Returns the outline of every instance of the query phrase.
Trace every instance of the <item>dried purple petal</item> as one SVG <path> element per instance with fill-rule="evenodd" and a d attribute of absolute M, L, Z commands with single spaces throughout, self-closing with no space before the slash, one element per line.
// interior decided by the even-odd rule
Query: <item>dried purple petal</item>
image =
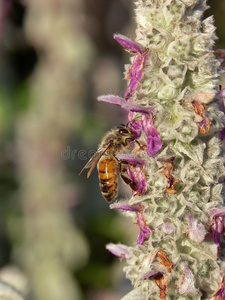
<path fill-rule="evenodd" d="M 219 285 L 219 289 L 218 287 L 217 291 L 214 292 L 213 296 L 215 297 L 214 300 L 221 300 L 225 299 L 225 273 L 222 277 L 222 279 Z"/>
<path fill-rule="evenodd" d="M 133 54 L 142 54 L 143 52 L 137 43 L 133 42 L 132 40 L 125 36 L 120 34 L 114 34 L 114 39 L 124 48 L 130 53 Z"/>
<path fill-rule="evenodd" d="M 222 68 L 223 67 L 225 67 L 225 49 L 217 49 L 215 52 L 218 56 L 220 59 Z"/>
<path fill-rule="evenodd" d="M 143 244 L 145 240 L 146 238 L 147 240 L 148 236 L 152 234 L 152 232 L 148 226 L 146 224 L 142 210 L 141 212 L 137 212 L 137 223 L 139 227 L 140 231 L 140 232 L 137 242 L 139 244 Z"/>
<path fill-rule="evenodd" d="M 222 209 L 213 209 L 211 212 L 211 221 L 209 233 L 209 237 L 212 238 L 217 246 L 220 247 L 220 235 L 225 233 L 225 229 L 224 224 L 223 217 L 225 214 L 225 208 L 220 208 Z"/>
<path fill-rule="evenodd" d="M 209 237 L 212 238 L 217 246 L 220 247 L 220 235 L 225 233 L 224 226 L 223 217 L 219 216 L 217 217 L 213 217 L 211 221 L 209 233 Z"/>
<path fill-rule="evenodd" d="M 147 185 L 144 171 L 142 166 L 141 165 L 137 165 L 135 166 L 128 166 L 127 169 L 127 173 L 129 177 L 134 183 L 137 187 L 138 189 L 134 191 L 132 191 L 134 195 L 135 194 L 141 195 L 144 194 L 147 190 Z"/>
<path fill-rule="evenodd" d="M 158 263 L 160 264 L 158 265 L 162 265 L 166 267 L 167 268 L 167 272 L 170 273 L 171 273 L 171 269 L 175 267 L 174 266 L 170 259 L 165 252 L 161 249 L 159 249 L 157 253 L 157 257 L 162 261 Z"/>
<path fill-rule="evenodd" d="M 156 271 L 149 271 L 142 276 L 141 280 L 144 280 L 153 278 L 156 284 L 159 288 L 160 292 L 160 299 L 162 300 L 166 300 L 166 293 L 168 290 L 168 282 L 166 277 L 162 272 Z"/>
<path fill-rule="evenodd" d="M 206 231 L 204 225 L 202 223 L 195 219 L 193 217 L 191 214 L 188 214 L 188 223 L 189 227 L 188 228 L 189 234 L 189 238 L 194 241 L 199 242 L 199 243 L 203 241 L 205 237 L 206 233 Z"/>
<path fill-rule="evenodd" d="M 207 104 L 211 102 L 215 96 L 215 93 L 214 92 L 204 91 L 198 91 L 194 93 L 193 93 L 190 98 L 190 100 L 191 102 L 196 101 L 202 104 Z"/>
<path fill-rule="evenodd" d="M 153 124 L 152 118 L 145 114 L 143 114 L 142 117 L 142 121 L 143 129 L 146 134 L 147 138 L 147 152 L 150 157 L 154 156 L 161 148 L 163 143 L 160 138 L 160 137 Z"/>
<path fill-rule="evenodd" d="M 201 121 L 199 122 L 195 122 L 197 123 L 199 127 L 199 131 L 200 133 L 204 133 L 204 134 L 209 132 L 210 127 L 211 123 L 210 119 L 209 118 L 205 118 Z"/>
<path fill-rule="evenodd" d="M 129 246 L 128 248 L 126 245 L 120 244 L 115 244 L 111 243 L 106 245 L 106 249 L 116 256 L 118 256 L 120 258 L 124 259 L 128 259 L 130 256 Z"/>

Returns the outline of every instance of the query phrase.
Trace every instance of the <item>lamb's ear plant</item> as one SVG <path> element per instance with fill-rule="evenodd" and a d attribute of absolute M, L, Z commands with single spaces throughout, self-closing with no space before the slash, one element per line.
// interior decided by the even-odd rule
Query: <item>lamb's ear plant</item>
<path fill-rule="evenodd" d="M 222 100 L 218 91 L 219 79 L 224 61 L 220 51 L 215 54 L 214 43 L 216 38 L 213 17 L 203 18 L 203 14 L 208 7 L 205 0 L 137 0 L 135 9 L 137 26 L 135 42 L 120 34 L 115 34 L 114 39 L 120 43 L 131 56 L 131 65 L 126 66 L 127 89 L 123 97 L 110 95 L 101 96 L 98 100 L 116 104 L 129 111 L 128 118 L 131 127 L 136 133 L 138 139 L 145 139 L 146 146 L 141 146 L 136 153 L 140 160 L 128 174 L 139 187 L 130 200 L 119 200 L 109 207 L 129 211 L 140 228 L 140 234 L 133 246 L 110 244 L 106 248 L 119 257 L 126 260 L 127 265 L 123 268 L 127 278 L 131 281 L 133 288 L 123 299 L 151 300 L 184 299 L 195 300 L 206 299 L 225 300 L 224 223 L 225 208 L 223 203 L 224 161 L 224 146 L 221 134 L 224 124 L 224 117 Z"/>

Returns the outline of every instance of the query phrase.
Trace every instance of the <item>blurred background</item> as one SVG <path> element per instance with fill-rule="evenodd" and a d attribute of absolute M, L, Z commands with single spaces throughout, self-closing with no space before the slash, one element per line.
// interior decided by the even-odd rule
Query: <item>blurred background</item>
<path fill-rule="evenodd" d="M 118 300 L 131 289 L 130 284 L 124 277 L 122 270 L 123 264 L 104 248 L 108 242 L 131 244 L 137 239 L 138 230 L 131 220 L 112 210 L 102 197 L 99 188 L 97 170 L 87 181 L 85 172 L 78 176 L 79 172 L 96 150 L 103 136 L 111 127 L 127 121 L 126 114 L 118 107 L 96 101 L 97 96 L 104 94 L 114 94 L 122 96 L 126 88 L 126 82 L 123 78 L 124 64 L 129 62 L 129 56 L 113 39 L 113 33 L 121 33 L 135 39 L 134 8 L 132 0 L 0 0 L 0 197 L 0 282 L 9 283 L 12 299 L 45 300 L 77 300 L 81 299 L 94 300 Z M 214 15 L 219 38 L 215 48 L 225 48 L 225 33 L 224 28 L 225 0 L 212 0 L 208 2 L 211 7 L 206 15 Z M 122 184 L 120 190 L 120 197 L 129 197 L 130 191 Z"/>

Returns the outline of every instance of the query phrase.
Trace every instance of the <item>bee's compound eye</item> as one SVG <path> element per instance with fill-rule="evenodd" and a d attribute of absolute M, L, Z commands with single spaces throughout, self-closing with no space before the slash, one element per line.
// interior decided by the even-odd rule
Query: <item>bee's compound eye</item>
<path fill-rule="evenodd" d="M 118 128 L 118 132 L 123 135 L 125 135 L 129 134 L 129 132 L 127 128 Z"/>

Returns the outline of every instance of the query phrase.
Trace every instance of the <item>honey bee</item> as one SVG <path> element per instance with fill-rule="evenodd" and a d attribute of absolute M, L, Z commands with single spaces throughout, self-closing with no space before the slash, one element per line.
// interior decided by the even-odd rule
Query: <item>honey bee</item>
<path fill-rule="evenodd" d="M 127 176 L 123 174 L 126 170 L 126 166 L 130 163 L 116 159 L 116 155 L 125 151 L 129 147 L 131 142 L 136 141 L 135 136 L 135 132 L 127 125 L 122 125 L 114 128 L 107 132 L 104 137 L 103 137 L 98 149 L 94 155 L 90 159 L 81 171 L 79 175 L 85 170 L 83 169 L 90 168 L 87 174 L 87 179 L 89 177 L 96 166 L 97 165 L 99 181 L 101 192 L 106 201 L 110 203 L 117 195 L 118 191 L 118 173 L 123 181 L 130 186 L 135 192 L 138 188 L 134 181 Z"/>

